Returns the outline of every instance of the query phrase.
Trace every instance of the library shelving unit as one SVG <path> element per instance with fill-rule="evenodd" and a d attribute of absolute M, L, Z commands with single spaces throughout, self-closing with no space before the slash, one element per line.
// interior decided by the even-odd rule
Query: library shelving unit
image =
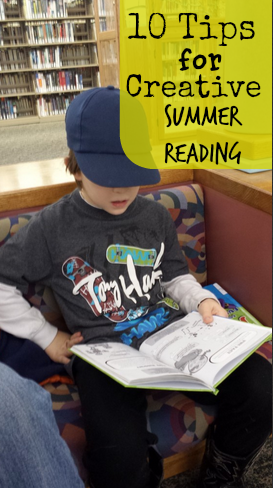
<path fill-rule="evenodd" d="M 107 84 L 118 86 L 118 38 L 116 22 L 116 6 L 108 0 L 0 0 L 0 125 L 24 123 L 33 123 L 63 119 L 66 109 L 70 102 L 82 90 Z"/>
<path fill-rule="evenodd" d="M 98 15 L 96 16 L 98 45 L 98 53 L 100 64 L 101 82 L 102 86 L 112 85 L 119 88 L 119 0 L 97 0 L 97 9 Z"/>

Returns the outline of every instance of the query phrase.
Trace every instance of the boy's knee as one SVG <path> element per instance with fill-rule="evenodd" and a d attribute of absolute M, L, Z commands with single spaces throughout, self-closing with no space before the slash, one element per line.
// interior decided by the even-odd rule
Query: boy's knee
<path fill-rule="evenodd" d="M 264 419 L 264 421 L 268 420 L 270 421 L 272 413 L 272 368 L 270 363 L 263 357 L 259 354 L 254 354 L 238 369 L 240 370 L 243 365 L 245 372 L 244 377 L 244 381 L 241 382 L 241 390 L 243 395 L 248 399 L 250 409 L 251 405 L 253 414 Z"/>
<path fill-rule="evenodd" d="M 268 360 L 267 361 L 264 357 L 257 353 L 255 353 L 245 362 L 246 367 L 249 364 L 250 369 L 248 377 L 248 383 L 249 387 L 256 391 L 258 395 L 272 396 L 272 367 Z"/>

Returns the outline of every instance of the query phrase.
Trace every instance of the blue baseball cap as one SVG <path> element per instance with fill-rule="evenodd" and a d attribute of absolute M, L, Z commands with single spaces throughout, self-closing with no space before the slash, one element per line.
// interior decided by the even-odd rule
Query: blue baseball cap
<path fill-rule="evenodd" d="M 83 92 L 74 99 L 69 106 L 66 113 L 66 121 L 67 144 L 74 152 L 79 168 L 88 179 L 101 186 L 108 187 L 126 187 L 152 185 L 160 182 L 160 175 L 152 157 L 146 119 L 144 111 L 143 135 L 140 142 L 135 140 L 132 126 L 132 139 L 133 149 L 141 158 L 146 167 L 139 166 L 130 160 L 126 155 L 122 147 L 120 139 L 120 90 L 111 86 L 106 87 L 94 88 Z M 122 96 L 128 96 L 128 103 L 136 103 L 127 93 L 122 92 Z"/>

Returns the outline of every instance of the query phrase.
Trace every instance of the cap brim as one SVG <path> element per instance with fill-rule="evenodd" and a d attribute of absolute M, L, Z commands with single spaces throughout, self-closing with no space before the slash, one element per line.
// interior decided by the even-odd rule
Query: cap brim
<path fill-rule="evenodd" d="M 85 176 L 94 183 L 101 186 L 116 188 L 138 186 L 153 185 L 160 182 L 160 174 L 157 168 L 150 169 L 138 165 L 129 160 L 125 154 L 101 154 L 103 153 L 94 154 L 78 152 L 74 151 L 78 165 Z M 145 153 L 141 159 L 146 166 L 155 166 L 155 164 L 150 153 Z"/>

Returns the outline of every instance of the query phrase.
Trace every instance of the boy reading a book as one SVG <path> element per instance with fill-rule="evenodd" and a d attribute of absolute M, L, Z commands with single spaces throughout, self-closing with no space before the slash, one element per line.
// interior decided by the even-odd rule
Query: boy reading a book
<path fill-rule="evenodd" d="M 159 183 L 158 169 L 146 169 L 131 162 L 124 153 L 120 141 L 120 91 L 111 87 L 89 90 L 76 97 L 67 111 L 66 120 L 67 138 L 70 154 L 66 161 L 68 170 L 74 175 L 79 188 L 56 203 L 46 208 L 4 246 L 0 255 L 0 319 L 3 329 L 23 337 L 28 337 L 41 346 L 54 361 L 68 363 L 79 389 L 87 441 L 84 461 L 89 473 L 91 486 L 95 488 L 155 488 L 161 485 L 162 469 L 151 446 L 157 442 L 155 436 L 147 431 L 145 390 L 127 389 L 79 358 L 74 358 L 69 362 L 71 354 L 67 349 L 81 341 L 90 342 L 119 341 L 136 348 L 149 336 L 191 311 L 198 310 L 206 323 L 210 323 L 215 315 L 227 316 L 214 295 L 203 289 L 190 274 L 179 246 L 175 228 L 168 211 L 161 205 L 138 196 L 139 186 Z M 210 450 L 207 454 L 200 479 L 199 487 L 242 487 L 242 474 L 269 434 L 271 426 L 270 369 L 264 358 L 254 355 L 222 384 L 219 396 L 194 394 L 201 401 L 215 402 L 218 406 L 218 415 Z M 58 331 L 43 318 L 39 312 L 29 307 L 22 297 L 29 283 L 38 281 L 51 286 L 71 334 Z M 150 151 L 135 144 L 136 151 L 142 152 L 143 160 L 152 162 Z"/>

